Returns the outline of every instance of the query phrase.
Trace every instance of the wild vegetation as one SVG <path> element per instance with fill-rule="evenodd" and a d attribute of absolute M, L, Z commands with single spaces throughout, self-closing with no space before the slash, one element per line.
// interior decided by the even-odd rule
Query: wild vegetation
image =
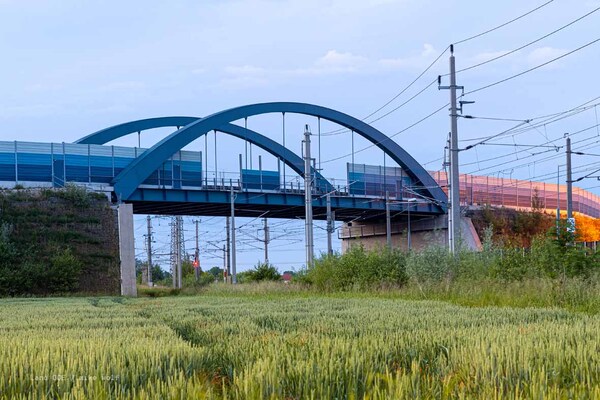
<path fill-rule="evenodd" d="M 491 228 L 494 242 L 497 246 L 512 247 L 530 247 L 534 238 L 545 235 L 556 223 L 556 215 L 546 212 L 541 202 L 534 199 L 531 210 L 518 210 L 486 206 L 479 210 L 468 210 L 468 215 L 472 220 L 476 230 L 480 237 L 484 236 L 486 230 Z M 574 216 L 576 222 L 578 241 L 583 242 L 600 242 L 600 220 L 577 213 Z M 561 218 L 566 220 L 566 211 L 561 211 Z"/>
<path fill-rule="evenodd" d="M 0 296 L 61 294 L 79 292 L 113 294 L 118 293 L 119 285 L 118 245 L 113 213 L 105 196 L 89 192 L 74 185 L 61 190 L 45 189 L 0 191 Z"/>
<path fill-rule="evenodd" d="M 434 247 L 422 251 L 406 253 L 385 248 L 369 252 L 358 246 L 352 248 L 344 254 L 324 255 L 315 261 L 314 266 L 299 273 L 296 281 L 317 292 L 354 291 L 381 291 L 406 298 L 447 300 L 466 305 L 486 305 L 564 307 L 569 309 L 595 313 L 600 311 L 600 253 L 573 243 L 575 237 L 562 225 L 557 236 L 555 226 L 547 235 L 534 237 L 529 248 L 501 245 L 492 240 L 493 232 L 491 227 L 485 231 L 484 248 L 481 252 L 463 250 L 455 257 L 449 254 L 446 248 Z"/>

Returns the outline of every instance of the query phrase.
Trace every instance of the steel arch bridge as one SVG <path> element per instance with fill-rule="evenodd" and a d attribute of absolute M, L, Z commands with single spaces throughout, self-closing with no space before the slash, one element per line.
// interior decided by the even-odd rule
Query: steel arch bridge
<path fill-rule="evenodd" d="M 418 201 L 411 203 L 411 213 L 416 217 L 446 213 L 447 198 L 444 192 L 424 168 L 398 144 L 378 130 L 362 121 L 336 110 L 311 104 L 290 102 L 274 102 L 247 105 L 218 112 L 203 118 L 184 116 L 161 117 L 132 121 L 107 128 L 81 138 L 72 145 L 87 147 L 89 179 L 91 183 L 96 161 L 91 154 L 95 149 L 123 136 L 155 128 L 176 127 L 176 131 L 168 135 L 153 146 L 129 159 L 115 160 L 113 148 L 112 171 L 105 174 L 110 177 L 105 182 L 113 188 L 115 201 L 133 204 L 135 213 L 197 215 L 228 215 L 231 190 L 236 192 L 236 216 L 255 216 L 267 213 L 269 217 L 290 218 L 302 217 L 304 213 L 304 190 L 300 188 L 272 187 L 266 190 L 262 185 L 263 171 L 260 171 L 261 187 L 252 189 L 238 181 L 209 182 L 207 178 L 194 188 L 177 185 L 172 170 L 170 184 L 165 185 L 164 173 L 162 186 L 160 169 L 167 161 L 189 144 L 212 131 L 219 132 L 242 139 L 261 148 L 275 157 L 301 176 L 304 174 L 304 161 L 300 156 L 273 140 L 259 133 L 232 123 L 256 115 L 278 113 L 285 117 L 286 113 L 301 114 L 327 120 L 340 125 L 362 136 L 380 149 L 400 166 L 413 183 Z M 313 199 L 316 218 L 324 218 L 326 204 L 325 193 L 330 193 L 332 206 L 337 220 L 370 219 L 381 215 L 385 208 L 385 203 L 381 197 L 338 189 L 318 172 L 312 169 L 311 173 L 314 178 Z M 63 183 L 69 181 L 70 156 L 63 143 L 62 164 L 55 165 L 55 147 L 49 146 L 52 157 L 52 182 L 55 183 L 55 172 L 64 167 Z M 398 214 L 407 208 L 406 202 L 402 202 L 402 195 L 395 194 L 392 209 Z M 15 143 L 15 175 L 19 170 L 17 158 L 21 158 Z M 151 184 L 153 173 L 158 175 L 158 185 Z M 75 182 L 85 182 L 86 176 L 81 177 Z M 85 158 L 85 151 L 80 149 L 78 154 Z M 85 163 L 84 159 L 78 159 L 80 164 Z"/>

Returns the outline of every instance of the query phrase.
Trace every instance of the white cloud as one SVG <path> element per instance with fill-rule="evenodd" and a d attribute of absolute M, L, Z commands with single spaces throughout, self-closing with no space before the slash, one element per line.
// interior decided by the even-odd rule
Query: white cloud
<path fill-rule="evenodd" d="M 52 83 L 34 83 L 36 84 L 32 84 L 25 86 L 24 90 L 28 92 L 35 92 L 33 93 L 40 92 L 55 91 L 59 90 L 63 88 L 63 86 L 58 84 Z"/>
<path fill-rule="evenodd" d="M 355 55 L 349 52 L 343 53 L 333 50 L 329 50 L 325 55 L 316 60 L 314 66 L 325 71 L 327 70 L 342 71 L 356 71 L 366 66 L 370 62 L 366 57 Z"/>
<path fill-rule="evenodd" d="M 63 108 L 55 104 L 33 104 L 31 105 L 20 105 L 4 107 L 0 107 L 0 118 L 4 119 L 7 118 L 16 118 L 45 117 L 63 113 Z"/>
<path fill-rule="evenodd" d="M 241 75 L 239 76 L 233 76 L 224 78 L 220 82 L 220 86 L 226 89 L 243 89 L 261 87 L 267 85 L 269 81 L 267 77 L 255 76 L 245 76 Z"/>
<path fill-rule="evenodd" d="M 550 47 L 541 47 L 535 49 L 528 54 L 526 62 L 532 66 L 542 64 L 562 55 L 566 53 L 567 50 Z"/>
<path fill-rule="evenodd" d="M 347 52 L 339 52 L 336 50 L 329 50 L 326 54 L 314 61 L 311 66 L 291 69 L 270 69 L 262 67 L 250 65 L 234 66 L 228 66 L 224 68 L 225 78 L 221 79 L 221 84 L 228 88 L 238 87 L 243 88 L 263 86 L 274 80 L 282 80 L 304 76 L 314 76 L 347 73 L 354 73 L 363 72 L 369 70 L 370 61 L 366 57 L 360 56 Z"/>
<path fill-rule="evenodd" d="M 266 73 L 268 71 L 264 68 L 250 65 L 245 65 L 241 66 L 229 66 L 225 67 L 225 73 L 232 75 L 261 75 Z"/>
<path fill-rule="evenodd" d="M 106 85 L 100 88 L 101 91 L 110 92 L 133 91 L 143 90 L 147 86 L 143 82 L 135 81 L 121 81 L 119 82 L 113 82 Z"/>
<path fill-rule="evenodd" d="M 290 69 L 271 69 L 253 65 L 231 66 L 225 67 L 223 71 L 225 76 L 220 83 L 230 88 L 237 86 L 242 88 L 262 86 L 276 80 L 282 80 L 304 76 L 317 76 L 343 74 L 373 74 L 387 71 L 391 69 L 410 69 L 421 68 L 427 65 L 438 55 L 438 51 L 431 44 L 424 44 L 422 50 L 417 54 L 403 58 L 371 60 L 367 57 L 349 52 L 343 52 L 333 49 L 328 51 L 322 56 L 318 58 L 309 66 Z"/>
<path fill-rule="evenodd" d="M 433 45 L 426 43 L 423 47 L 422 51 L 418 54 L 402 58 L 384 59 L 379 60 L 378 63 L 382 66 L 386 68 L 399 69 L 408 68 L 410 69 L 415 68 L 419 68 L 423 67 L 432 61 L 438 54 L 438 52 Z"/>
<path fill-rule="evenodd" d="M 507 51 L 484 51 L 473 56 L 468 59 L 468 62 L 464 63 L 467 65 L 471 65 L 486 62 L 507 53 Z M 505 60 L 507 60 L 519 53 L 517 52 L 502 58 Z"/>

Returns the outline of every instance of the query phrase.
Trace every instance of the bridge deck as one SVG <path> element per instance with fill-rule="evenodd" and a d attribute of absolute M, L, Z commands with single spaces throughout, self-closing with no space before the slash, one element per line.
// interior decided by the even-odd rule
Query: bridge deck
<path fill-rule="evenodd" d="M 143 214 L 230 216 L 230 207 L 231 191 L 224 189 L 185 190 L 138 188 L 126 202 L 133 204 L 134 213 Z M 236 193 L 235 206 L 236 216 L 253 217 L 263 216 L 271 218 L 288 218 L 292 219 L 304 217 L 304 192 L 253 191 L 248 190 Z M 381 198 L 331 194 L 331 207 L 335 214 L 335 219 L 339 221 L 364 220 L 381 220 L 385 218 L 385 201 Z M 396 202 L 392 201 L 390 205 L 391 214 L 394 219 L 405 219 L 408 204 L 411 208 L 411 217 L 416 219 L 427 216 L 438 215 L 442 213 L 439 207 L 426 201 L 407 203 Z M 313 207 L 314 219 L 326 220 L 326 196 L 316 194 L 313 198 Z"/>

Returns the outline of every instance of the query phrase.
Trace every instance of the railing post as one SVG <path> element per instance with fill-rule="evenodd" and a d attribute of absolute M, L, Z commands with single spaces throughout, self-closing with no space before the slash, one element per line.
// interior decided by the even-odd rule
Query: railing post
<path fill-rule="evenodd" d="M 91 145 L 89 144 L 87 145 L 88 155 L 88 182 L 90 185 L 92 181 L 91 178 Z"/>
<path fill-rule="evenodd" d="M 15 181 L 17 185 L 19 181 L 18 174 L 18 151 L 17 141 L 14 141 L 14 151 L 15 169 Z"/>

